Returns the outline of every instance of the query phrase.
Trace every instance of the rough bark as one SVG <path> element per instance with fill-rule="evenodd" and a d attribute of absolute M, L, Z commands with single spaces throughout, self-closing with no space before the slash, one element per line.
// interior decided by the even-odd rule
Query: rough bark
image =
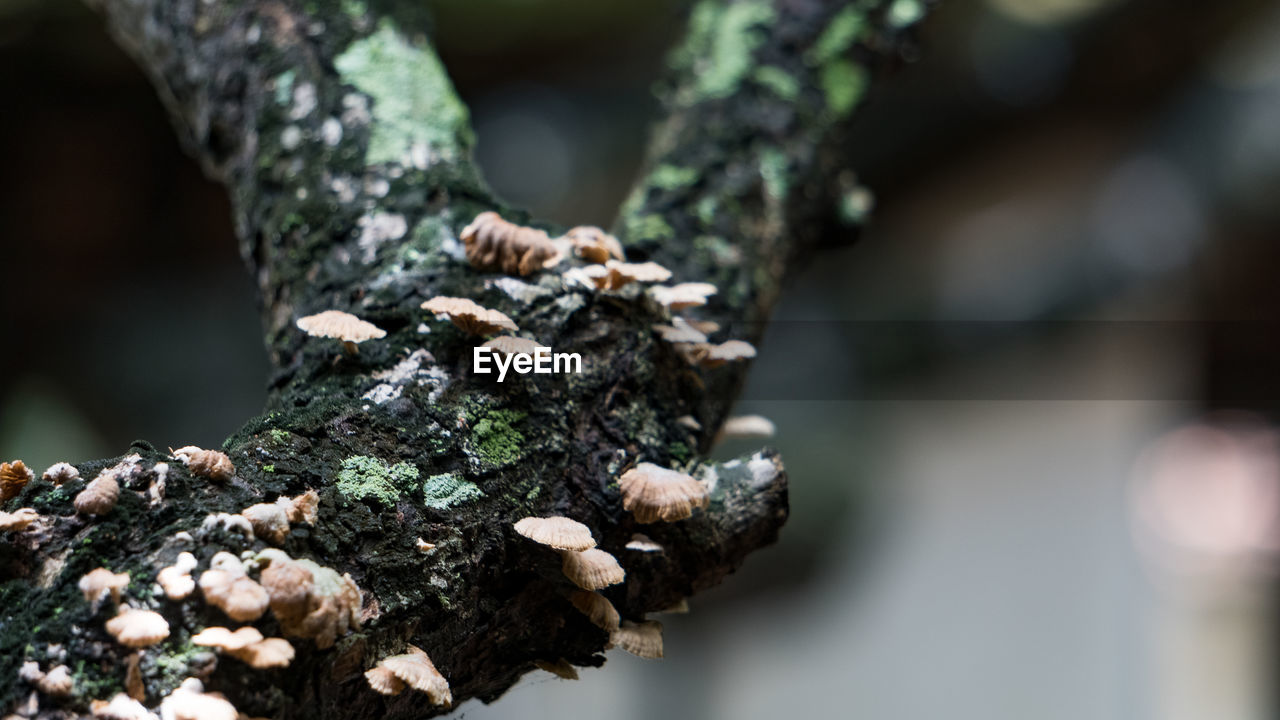
<path fill-rule="evenodd" d="M 0 548 L 0 702 L 12 709 L 31 689 L 16 679 L 19 663 L 64 654 L 77 683 L 71 698 L 40 698 L 41 715 L 75 714 L 122 688 L 126 652 L 102 630 L 111 605 L 94 615 L 76 588 L 77 578 L 98 565 L 132 574 L 125 599 L 165 614 L 174 632 L 143 655 L 142 670 L 151 704 L 189 675 L 199 675 L 247 714 L 277 717 L 424 717 L 443 712 L 417 692 L 384 699 L 369 689 L 360 673 L 410 643 L 425 649 L 452 686 L 454 700 L 497 698 L 540 658 L 599 666 L 608 637 L 572 608 L 556 555 L 516 536 L 511 523 L 527 515 L 561 514 L 583 521 L 627 569 L 627 581 L 605 592 L 625 618 L 636 620 L 720 581 L 753 550 L 774 541 L 787 514 L 785 473 L 769 451 L 725 465 L 699 465 L 743 378 L 743 366 L 696 371 L 648 329 L 666 315 L 636 287 L 607 295 L 565 285 L 554 271 L 519 280 L 471 269 L 462 258 L 457 233 L 479 211 L 503 208 L 477 177 L 467 114 L 424 36 L 416 3 L 321 0 L 95 0 L 113 33 L 153 78 L 187 147 L 231 193 L 243 255 L 259 284 L 266 341 L 275 369 L 267 408 L 223 444 L 238 472 L 227 484 L 198 478 L 150 444 L 135 444 L 145 466 L 168 461 L 167 498 L 155 508 L 142 496 L 151 471 L 136 477 L 111 514 L 92 520 L 74 514 L 71 503 L 83 480 L 56 488 L 38 478 L 4 508 L 33 507 L 47 518 L 28 532 L 7 534 Z M 674 270 L 677 281 L 714 281 L 722 291 L 700 314 L 753 341 L 776 296 L 789 259 L 811 248 L 835 220 L 852 184 L 834 153 L 873 64 L 896 58 L 924 6 L 914 1 L 838 3 L 803 0 L 740 2 L 705 0 L 694 7 L 689 35 L 675 53 L 648 169 L 622 210 L 617 229 L 631 259 L 655 258 Z M 364 626 L 326 650 L 295 640 L 299 656 L 287 670 L 259 671 L 192 646 L 190 636 L 207 625 L 235 625 L 199 599 L 169 602 L 152 586 L 157 570 L 191 549 L 205 568 L 214 552 L 262 549 L 229 532 L 196 533 L 204 517 L 312 489 L 321 492 L 319 521 L 293 528 L 282 549 L 350 574 L 364 592 Z M 472 340 L 418 307 L 436 294 L 463 296 L 508 313 L 525 332 L 560 351 L 583 353 L 582 374 L 510 377 L 503 383 L 469 372 Z M 616 476 L 637 460 L 690 469 L 715 482 L 711 505 L 684 522 L 640 526 L 622 509 Z M 331 308 L 349 310 L 387 330 L 386 339 L 365 343 L 357 357 L 340 357 L 337 344 L 303 337 L 293 324 L 299 316 Z M 665 554 L 630 553 L 622 547 L 639 530 L 665 546 Z M 80 463 L 86 481 L 116 460 Z M 703 428 L 695 433 L 674 420 L 692 414 Z M 172 538 L 182 530 L 199 536 L 192 547 Z M 257 624 L 268 635 L 279 634 L 269 614 Z M 414 547 L 418 536 L 437 546 L 425 555 Z"/>

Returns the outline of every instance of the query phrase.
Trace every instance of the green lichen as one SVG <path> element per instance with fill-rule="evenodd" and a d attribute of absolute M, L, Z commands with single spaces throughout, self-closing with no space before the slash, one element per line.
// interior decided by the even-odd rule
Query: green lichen
<path fill-rule="evenodd" d="M 668 452 L 674 461 L 682 463 L 690 459 L 692 454 L 688 445 L 680 441 L 672 443 L 668 448 Z"/>
<path fill-rule="evenodd" d="M 801 88 L 800 82 L 781 68 L 771 65 L 765 65 L 756 69 L 751 78 L 759 84 L 772 92 L 781 99 L 790 102 L 795 100 L 799 95 Z"/>
<path fill-rule="evenodd" d="M 192 665 L 196 655 L 207 653 L 209 649 L 192 644 L 188 637 L 176 650 L 166 650 L 154 656 L 154 663 L 159 675 L 159 685 L 165 688 L 177 687 L 186 677 L 190 676 Z M 94 697 L 106 697 L 101 694 Z"/>
<path fill-rule="evenodd" d="M 713 0 L 704 0 L 694 8 L 690 18 L 688 38 L 684 46 L 673 57 L 673 66 L 690 67 L 696 71 L 694 86 L 695 100 L 724 98 L 734 93 L 751 69 L 753 52 L 766 40 L 761 26 L 773 21 L 775 14 L 770 4 L 760 1 L 739 2 L 726 6 Z"/>
<path fill-rule="evenodd" d="M 713 195 L 708 195 L 699 199 L 695 206 L 695 212 L 700 221 L 705 225 L 709 225 L 714 221 L 718 205 L 718 199 Z"/>
<path fill-rule="evenodd" d="M 824 93 L 828 110 L 838 119 L 847 117 L 864 94 L 868 79 L 865 69 L 851 62 L 843 60 L 836 60 L 823 66 L 820 76 L 820 84 Z"/>
<path fill-rule="evenodd" d="M 273 464 L 262 465 L 262 471 L 268 473 L 275 473 L 275 465 Z"/>
<path fill-rule="evenodd" d="M 473 441 L 477 454 L 488 463 L 495 466 L 502 466 L 517 461 L 521 455 L 521 447 L 525 437 L 514 427 L 525 418 L 525 413 L 512 410 L 495 410 L 487 413 L 473 425 Z"/>
<path fill-rule="evenodd" d="M 428 46 L 412 44 L 384 19 L 373 34 L 352 43 L 333 63 L 343 79 L 371 97 L 373 122 L 366 163 L 399 162 L 406 163 L 412 146 L 423 142 L 436 154 L 448 159 L 457 159 L 471 142 L 467 110 L 454 91 L 438 58 Z"/>
<path fill-rule="evenodd" d="M 806 61 L 816 66 L 825 64 L 843 55 L 850 46 L 864 36 L 867 29 L 866 19 L 862 11 L 853 6 L 847 6 L 835 15 L 813 46 L 805 55 Z"/>
<path fill-rule="evenodd" d="M 662 190 L 676 190 L 691 185 L 698 180 L 698 170 L 667 164 L 663 164 L 654 169 L 649 177 L 649 184 Z"/>
<path fill-rule="evenodd" d="M 446 473 L 429 477 L 424 483 L 423 489 L 427 506 L 440 510 L 445 510 L 454 506 L 482 498 L 484 493 L 474 484 L 455 474 Z"/>
<path fill-rule="evenodd" d="M 385 506 L 393 506 L 400 496 L 401 491 L 410 489 L 419 476 L 418 468 L 403 462 L 391 465 L 377 458 L 366 456 L 352 456 L 343 461 L 342 468 L 337 477 L 336 487 L 340 494 L 347 498 L 357 500 L 373 500 Z"/>
<path fill-rule="evenodd" d="M 657 240 L 664 240 L 674 237 L 674 231 L 661 215 L 654 213 L 642 215 L 628 215 L 625 220 L 626 236 L 630 242 Z"/>
<path fill-rule="evenodd" d="M 777 148 L 767 147 L 760 152 L 759 164 L 760 172 L 764 182 L 766 191 L 775 200 L 784 199 L 789 188 L 788 160 L 785 154 Z"/>
<path fill-rule="evenodd" d="M 287 443 L 290 437 L 290 433 L 284 430 L 278 429 L 272 429 L 267 433 L 272 441 L 278 444 L 282 444 Z"/>

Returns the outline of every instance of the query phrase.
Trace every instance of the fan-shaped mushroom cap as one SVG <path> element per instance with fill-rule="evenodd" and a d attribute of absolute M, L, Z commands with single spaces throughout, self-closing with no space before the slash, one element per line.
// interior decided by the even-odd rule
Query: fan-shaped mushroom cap
<path fill-rule="evenodd" d="M 751 344 L 740 340 L 730 340 L 718 345 L 706 345 L 698 348 L 695 357 L 700 365 L 707 368 L 714 368 L 719 367 L 727 363 L 756 357 L 756 350 Z"/>
<path fill-rule="evenodd" d="M 381 666 L 377 666 L 363 673 L 371 688 L 382 695 L 397 695 L 404 690 L 406 684 L 387 668 Z"/>
<path fill-rule="evenodd" d="M 218 553 L 212 562 L 214 568 L 204 572 L 199 578 L 199 586 L 207 602 L 222 610 L 231 618 L 240 622 L 248 622 L 258 619 L 265 613 L 270 599 L 267 591 L 260 585 L 245 574 L 237 559 L 228 553 Z"/>
<path fill-rule="evenodd" d="M 103 515 L 113 510 L 119 495 L 119 485 L 113 474 L 104 473 L 86 485 L 84 489 L 74 497 L 73 504 L 77 512 L 86 515 Z"/>
<path fill-rule="evenodd" d="M 552 267 L 560 262 L 563 256 L 561 252 L 544 231 L 512 223 L 501 218 L 496 212 L 488 211 L 480 214 L 461 231 L 459 238 L 463 241 L 468 261 L 475 269 L 500 271 L 510 275 L 529 275 L 540 269 Z"/>
<path fill-rule="evenodd" d="M 671 522 L 690 517 L 696 507 L 706 507 L 709 501 L 707 488 L 696 479 L 688 475 L 644 462 L 625 472 L 619 480 L 623 496 L 623 508 L 633 513 L 639 523 L 649 523 L 658 521 Z"/>
<path fill-rule="evenodd" d="M 513 524 L 516 532 L 523 536 L 541 544 L 561 550 L 582 551 L 595 547 L 596 543 L 586 525 L 565 517 L 554 516 L 545 518 L 527 517 Z"/>
<path fill-rule="evenodd" d="M 571 229 L 565 234 L 565 238 L 569 240 L 578 256 L 591 263 L 604 264 L 611 258 L 624 261 L 623 249 L 617 238 L 598 227 L 592 226 L 578 226 Z"/>
<path fill-rule="evenodd" d="M 351 628 L 360 628 L 361 591 L 350 576 L 319 565 L 307 559 L 294 560 L 280 550 L 270 549 L 257 554 L 258 561 L 268 563 L 261 573 L 262 584 L 269 594 L 271 610 L 280 623 L 283 635 L 314 638 L 317 648 L 324 649 L 332 646 L 338 636 L 345 634 Z"/>
<path fill-rule="evenodd" d="M 108 720 L 156 720 L 156 716 L 148 711 L 142 703 L 124 693 L 117 693 L 110 701 L 98 700 L 91 701 L 91 712 L 93 717 Z"/>
<path fill-rule="evenodd" d="M 383 667 L 407 685 L 426 694 L 431 702 L 436 705 L 448 705 L 452 703 L 451 691 L 448 682 L 434 666 L 425 652 L 415 646 L 409 646 L 409 653 L 386 657 L 378 663 L 378 667 Z"/>
<path fill-rule="evenodd" d="M 78 585 L 84 596 L 86 602 L 90 603 L 92 612 L 96 613 L 102 601 L 109 595 L 114 603 L 119 603 L 122 590 L 129 584 L 129 573 L 114 573 L 104 567 L 100 567 L 93 570 L 80 578 Z"/>
<path fill-rule="evenodd" d="M 157 582 L 161 587 L 167 598 L 171 600 L 183 600 L 193 592 L 195 587 L 195 582 L 190 573 L 196 566 L 196 559 L 190 552 L 181 552 L 174 565 L 162 568 L 157 575 Z"/>
<path fill-rule="evenodd" d="M 203 684 L 194 678 L 189 678 L 162 700 L 160 708 L 161 720 L 237 720 L 238 713 L 233 705 L 220 695 L 203 692 Z"/>
<path fill-rule="evenodd" d="M 436 548 L 435 544 L 427 542 L 420 537 L 417 537 L 415 543 L 416 548 L 419 552 L 426 553 Z"/>
<path fill-rule="evenodd" d="M 64 665 L 58 665 L 37 681 L 36 685 L 40 692 L 53 696 L 65 696 L 70 694 L 74 686 L 74 681 L 68 667 Z"/>
<path fill-rule="evenodd" d="M 228 651 L 239 651 L 249 646 L 264 641 L 264 636 L 257 629 L 251 626 L 245 626 L 232 631 L 226 627 L 212 626 L 191 637 L 191 642 L 196 645 L 212 647 Z"/>
<path fill-rule="evenodd" d="M 640 623 L 625 621 L 621 623 L 620 628 L 612 633 L 611 640 L 614 645 L 634 655 L 645 658 L 654 659 L 663 658 L 662 624 L 651 620 Z"/>
<path fill-rule="evenodd" d="M 0 502 L 6 501 L 16 496 L 34 476 L 33 472 L 19 459 L 4 463 L 0 463 Z"/>
<path fill-rule="evenodd" d="M 120 643 L 129 647 L 138 648 L 153 645 L 167 638 L 169 634 L 169 626 L 166 620 L 156 612 L 123 607 L 120 613 L 106 622 L 106 630 Z"/>
<path fill-rule="evenodd" d="M 586 616 L 592 624 L 607 631 L 613 631 L 619 627 L 620 615 L 608 599 L 596 592 L 586 591 L 575 591 L 570 595 L 570 600 L 574 607 Z"/>
<path fill-rule="evenodd" d="M 706 305 L 706 298 L 717 293 L 717 287 L 711 284 L 700 282 L 682 283 L 672 286 L 654 286 L 650 290 L 655 300 L 660 304 L 674 311 L 697 306 Z"/>
<path fill-rule="evenodd" d="M 231 479 L 235 473 L 235 467 L 227 455 L 219 451 L 202 449 L 195 446 L 186 446 L 177 450 L 171 451 L 171 455 L 186 465 L 192 474 L 218 481 L 225 481 Z"/>
<path fill-rule="evenodd" d="M 672 325 L 656 324 L 651 327 L 664 341 L 672 343 L 706 343 L 707 336 L 695 328 L 682 318 L 677 317 L 672 320 Z"/>
<path fill-rule="evenodd" d="M 488 347 L 504 355 L 522 354 L 527 355 L 534 355 L 541 344 L 536 341 L 512 336 L 499 336 L 485 342 L 483 346 Z"/>
<path fill-rule="evenodd" d="M 579 680 L 579 675 L 576 668 L 566 660 L 559 659 L 554 661 L 538 660 L 534 661 L 535 666 L 540 669 L 555 675 L 564 679 L 575 680 Z"/>
<path fill-rule="evenodd" d="M 296 326 L 312 337 L 335 338 L 343 342 L 348 351 L 353 350 L 356 344 L 372 339 L 379 339 L 386 336 L 386 332 L 375 325 L 363 320 L 352 314 L 335 310 L 329 310 L 317 314 L 303 317 L 297 320 Z"/>
<path fill-rule="evenodd" d="M 776 431 L 774 423 L 761 415 L 745 415 L 728 418 L 722 427 L 720 433 L 720 438 L 765 438 L 772 437 Z"/>
<path fill-rule="evenodd" d="M 433 313 L 446 316 L 458 327 L 469 334 L 478 335 L 489 335 L 501 330 L 512 332 L 518 331 L 516 324 L 507 316 L 499 311 L 485 308 L 466 298 L 438 296 L 423 303 L 421 307 Z"/>
<path fill-rule="evenodd" d="M 691 415 L 684 415 L 676 418 L 676 423 L 692 431 L 700 431 L 702 428 L 701 424 Z"/>
<path fill-rule="evenodd" d="M 60 462 L 51 466 L 43 473 L 42 478 L 46 481 L 51 482 L 56 486 L 80 477 L 78 470 L 71 464 L 64 462 Z"/>
<path fill-rule="evenodd" d="M 277 545 L 282 544 L 288 535 L 290 528 L 287 509 L 277 503 L 259 503 L 243 509 L 240 514 L 248 520 L 253 528 L 254 536 Z"/>
<path fill-rule="evenodd" d="M 22 508 L 11 513 L 5 512 L 0 512 L 0 531 L 20 531 L 25 529 L 40 518 L 38 512 L 32 508 Z"/>
<path fill-rule="evenodd" d="M 617 290 L 633 282 L 653 283 L 658 282 L 664 282 L 671 277 L 671 271 L 655 262 L 633 263 L 627 263 L 614 260 L 609 260 L 606 264 L 607 274 L 603 279 L 596 279 L 597 287 L 602 289 Z"/>
<path fill-rule="evenodd" d="M 622 582 L 625 578 L 625 572 L 612 555 L 600 549 L 592 549 L 581 552 L 563 551 L 562 570 L 565 576 L 585 590 L 597 590 Z"/>
<path fill-rule="evenodd" d="M 647 536 L 643 534 L 635 533 L 626 545 L 626 549 L 639 552 L 664 552 L 664 548 L 660 544 L 655 542 Z"/>
<path fill-rule="evenodd" d="M 319 494 L 314 490 L 309 490 L 291 499 L 282 497 L 275 502 L 285 509 L 288 521 L 292 523 L 300 523 L 315 524 L 318 514 Z"/>
<path fill-rule="evenodd" d="M 287 640 L 280 638 L 267 638 L 238 650 L 229 651 L 231 655 L 256 669 L 287 667 L 295 656 L 295 651 L 293 647 Z"/>

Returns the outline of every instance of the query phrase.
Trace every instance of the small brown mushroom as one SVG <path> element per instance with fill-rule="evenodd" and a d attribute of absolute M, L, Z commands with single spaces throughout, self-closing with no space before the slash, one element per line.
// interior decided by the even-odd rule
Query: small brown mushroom
<path fill-rule="evenodd" d="M 662 624 L 651 620 L 640 623 L 623 621 L 618 629 L 611 634 L 611 642 L 616 646 L 632 654 L 643 658 L 656 659 L 663 657 Z"/>
<path fill-rule="evenodd" d="M 554 661 L 538 660 L 534 661 L 535 666 L 542 670 L 567 680 L 579 680 L 579 675 L 576 668 L 566 660 L 559 659 Z"/>
<path fill-rule="evenodd" d="M 93 699 L 90 704 L 92 716 L 106 720 L 156 720 L 156 716 L 148 711 L 141 702 L 124 693 L 118 693 L 109 701 Z"/>
<path fill-rule="evenodd" d="M 168 599 L 178 601 L 183 600 L 195 590 L 195 582 L 190 573 L 197 565 L 196 559 L 190 552 L 182 552 L 178 556 L 173 566 L 168 566 L 160 570 L 157 576 L 157 581 Z"/>
<path fill-rule="evenodd" d="M 488 347 L 503 355 L 535 355 L 538 349 L 543 346 L 536 341 L 512 336 L 499 336 L 485 342 L 483 346 Z"/>
<path fill-rule="evenodd" d="M 80 578 L 78 586 L 91 608 L 91 613 L 96 613 L 102 602 L 108 596 L 112 597 L 112 603 L 119 604 L 122 590 L 129 584 L 129 573 L 113 573 L 104 567 L 100 567 L 93 570 Z"/>
<path fill-rule="evenodd" d="M 562 565 L 564 575 L 584 590 L 598 590 L 622 582 L 625 578 L 625 572 L 612 555 L 600 549 L 591 549 L 582 552 L 564 551 Z"/>
<path fill-rule="evenodd" d="M 134 609 L 124 606 L 117 615 L 106 622 L 106 630 L 120 643 L 128 647 L 139 648 L 156 644 L 168 637 L 170 631 L 167 621 L 158 613 L 147 610 Z"/>
<path fill-rule="evenodd" d="M 59 462 L 49 467 L 42 475 L 42 479 L 46 481 L 51 482 L 56 486 L 60 486 L 66 482 L 74 480 L 80 477 L 78 470 L 71 464 L 64 462 Z"/>
<path fill-rule="evenodd" d="M 664 282 L 671 277 L 671 272 L 664 267 L 652 261 L 641 263 L 626 263 L 615 260 L 611 260 L 606 263 L 605 267 L 607 274 L 592 277 L 598 289 L 609 290 L 617 290 L 633 282 L 649 283 Z"/>
<path fill-rule="evenodd" d="M 32 508 L 22 508 L 11 513 L 0 511 L 0 531 L 22 531 L 41 518 L 38 512 Z"/>
<path fill-rule="evenodd" d="M 345 351 L 351 355 L 358 354 L 358 343 L 373 339 L 380 339 L 386 336 L 386 332 L 375 325 L 343 311 L 329 310 L 320 313 L 299 318 L 295 325 L 311 337 L 332 338 L 340 340 Z"/>
<path fill-rule="evenodd" d="M 622 492 L 624 509 L 633 513 L 639 523 L 672 522 L 690 517 L 695 508 L 708 506 L 709 498 L 706 487 L 695 478 L 683 473 L 661 467 L 644 461 L 621 475 L 619 482 Z"/>
<path fill-rule="evenodd" d="M 199 586 L 207 602 L 221 609 L 231 618 L 240 622 L 249 622 L 257 619 L 265 613 L 270 599 L 267 590 L 244 573 L 243 567 L 235 556 L 225 552 L 219 552 L 213 557 L 211 569 L 204 572 L 199 579 Z"/>
<path fill-rule="evenodd" d="M 376 666 L 364 673 L 367 681 L 371 688 L 382 695 L 397 695 L 404 690 L 406 684 L 387 668 L 380 666 Z"/>
<path fill-rule="evenodd" d="M 406 685 L 425 693 L 432 704 L 446 706 L 452 704 L 452 695 L 447 679 L 442 676 L 432 663 L 426 653 L 417 647 L 410 645 L 407 653 L 388 657 L 378 662 L 376 667 L 364 674 L 372 688 L 383 694 L 397 694 L 403 689 L 403 685 L 397 688 L 396 684 L 388 681 L 386 671 Z M 380 670 L 386 672 L 373 672 Z"/>
<path fill-rule="evenodd" d="M 472 267 L 480 270 L 499 271 L 511 275 L 527 276 L 541 269 L 552 267 L 560 262 L 563 255 L 544 231 L 514 224 L 501 218 L 496 212 L 488 211 L 480 214 L 462 230 L 459 236 L 465 246 L 466 256 Z"/>
<path fill-rule="evenodd" d="M 608 599 L 596 592 L 579 590 L 572 593 L 569 599 L 575 608 L 585 615 L 591 623 L 602 629 L 609 631 L 615 630 L 619 627 L 620 615 Z"/>
<path fill-rule="evenodd" d="M 291 530 L 286 507 L 276 503 L 259 503 L 243 509 L 240 514 L 248 520 L 253 528 L 255 536 L 276 545 L 282 544 Z"/>
<path fill-rule="evenodd" d="M 145 686 L 140 666 L 142 650 L 129 655 L 126 661 L 125 690 L 129 697 L 138 701 L 144 701 L 146 696 Z"/>
<path fill-rule="evenodd" d="M 86 515 L 105 515 L 113 509 L 118 499 L 119 493 L 119 484 L 114 474 L 105 471 L 96 478 L 88 483 L 85 487 L 73 500 L 73 504 L 77 512 Z"/>
<path fill-rule="evenodd" d="M 186 678 L 180 686 L 162 700 L 159 711 L 164 720 L 237 720 L 238 712 L 232 704 L 219 694 L 205 693 L 202 682 L 194 678 Z"/>
<path fill-rule="evenodd" d="M 717 439 L 736 438 L 766 438 L 773 437 L 776 431 L 774 423 L 761 415 L 745 415 L 728 418 L 721 429 Z"/>
<path fill-rule="evenodd" d="M 186 465 L 192 474 L 217 481 L 225 481 L 231 479 L 234 475 L 236 470 L 234 465 L 226 454 L 215 450 L 207 450 L 194 446 L 186 446 L 175 450 L 171 450 L 171 455 Z"/>
<path fill-rule="evenodd" d="M 419 537 L 415 541 L 415 547 L 419 552 L 426 553 L 436 548 L 436 545 L 428 542 Z"/>
<path fill-rule="evenodd" d="M 0 463 L 0 502 L 4 502 L 18 495 L 28 482 L 34 477 L 34 473 L 20 460 L 14 460 L 10 462 Z"/>
<path fill-rule="evenodd" d="M 251 626 L 244 626 L 233 632 L 224 627 L 210 627 L 192 637 L 192 642 L 197 645 L 215 647 L 257 669 L 280 667 L 286 667 L 295 656 L 295 651 L 289 641 L 279 638 L 264 638 L 261 633 Z"/>
<path fill-rule="evenodd" d="M 282 497 L 275 502 L 285 508 L 287 519 L 292 523 L 298 523 L 315 524 L 318 517 L 319 494 L 314 490 L 309 490 L 291 499 Z"/>
<path fill-rule="evenodd" d="M 447 316 L 450 321 L 465 332 L 475 335 L 489 335 L 502 330 L 513 332 L 519 331 L 517 325 L 507 316 L 499 311 L 485 308 L 466 298 L 436 296 L 423 303 L 421 307 L 435 314 Z"/>
<path fill-rule="evenodd" d="M 751 344 L 740 340 L 730 340 L 718 345 L 708 344 L 696 344 L 688 357 L 692 362 L 706 368 L 716 368 L 731 362 L 752 358 L 756 356 L 756 350 Z"/>
<path fill-rule="evenodd" d="M 705 305 L 708 297 L 717 293 L 717 287 L 711 284 L 700 282 L 682 283 L 672 286 L 653 286 L 650 291 L 657 302 L 673 311 L 676 311 L 692 307 Z"/>
<path fill-rule="evenodd" d="M 647 536 L 643 534 L 635 533 L 626 545 L 625 549 L 640 552 L 656 552 L 660 553 L 664 552 L 664 548 L 659 544 L 655 542 Z"/>
<path fill-rule="evenodd" d="M 571 229 L 565 234 L 565 238 L 569 240 L 577 255 L 588 262 L 598 264 L 604 264 L 611 258 L 624 261 L 624 254 L 623 249 L 617 238 L 598 227 L 592 226 L 578 226 Z"/>
<path fill-rule="evenodd" d="M 656 324 L 651 327 L 665 341 L 671 343 L 705 343 L 707 339 L 706 335 L 695 328 L 682 318 L 677 317 L 672 320 L 672 325 Z"/>
<path fill-rule="evenodd" d="M 271 609 L 286 636 L 312 638 L 320 650 L 331 647 L 337 638 L 352 628 L 360 628 L 361 591 L 348 574 L 339 575 L 334 569 L 321 566 L 308 559 L 295 560 L 280 550 L 268 549 L 257 554 L 257 561 L 266 565 L 261 574 L 262 585 L 268 592 Z"/>
<path fill-rule="evenodd" d="M 586 525 L 565 517 L 553 516 L 544 518 L 527 517 L 515 523 L 514 527 L 517 533 L 536 542 L 559 550 L 582 551 L 594 548 L 596 544 L 589 529 Z"/>
<path fill-rule="evenodd" d="M 684 415 L 676 418 L 676 423 L 688 429 L 696 432 L 701 430 L 702 428 L 701 424 L 691 415 Z"/>
<path fill-rule="evenodd" d="M 36 682 L 36 687 L 44 694 L 57 697 L 63 697 L 71 694 L 74 687 L 74 682 L 69 668 L 65 665 L 58 665 Z"/>

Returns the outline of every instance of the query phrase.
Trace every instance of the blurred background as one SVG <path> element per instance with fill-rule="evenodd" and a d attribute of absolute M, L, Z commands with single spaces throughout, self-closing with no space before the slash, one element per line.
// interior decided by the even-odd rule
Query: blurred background
<path fill-rule="evenodd" d="M 1280 327 L 1275 320 L 1280 262 L 1280 6 L 1259 0 L 959 0 L 945 4 L 924 25 L 918 61 L 879 83 L 857 115 L 850 166 L 876 195 L 871 223 L 858 240 L 803 271 L 780 306 L 738 411 L 771 417 L 792 478 L 793 512 L 780 544 L 755 555 L 724 586 L 692 600 L 690 614 L 665 616 L 667 660 L 652 663 L 618 653 L 574 684 L 534 673 L 495 705 L 464 704 L 457 716 L 480 720 L 575 717 L 752 719 L 784 716 L 978 720 L 1253 720 L 1275 716 L 1277 511 L 1280 507 Z M 180 151 L 148 82 L 76 1 L 0 0 L 0 327 L 10 349 L 0 354 L 0 454 L 35 466 L 119 454 L 137 437 L 162 445 L 216 445 L 262 405 L 267 370 L 250 281 L 236 254 L 226 197 Z M 559 222 L 608 224 L 637 169 L 655 105 L 648 93 L 687 8 L 674 0 L 435 1 L 436 39 L 478 127 L 478 155 L 489 181 L 509 200 Z M 765 441 L 729 440 L 716 453 L 729 459 Z"/>

